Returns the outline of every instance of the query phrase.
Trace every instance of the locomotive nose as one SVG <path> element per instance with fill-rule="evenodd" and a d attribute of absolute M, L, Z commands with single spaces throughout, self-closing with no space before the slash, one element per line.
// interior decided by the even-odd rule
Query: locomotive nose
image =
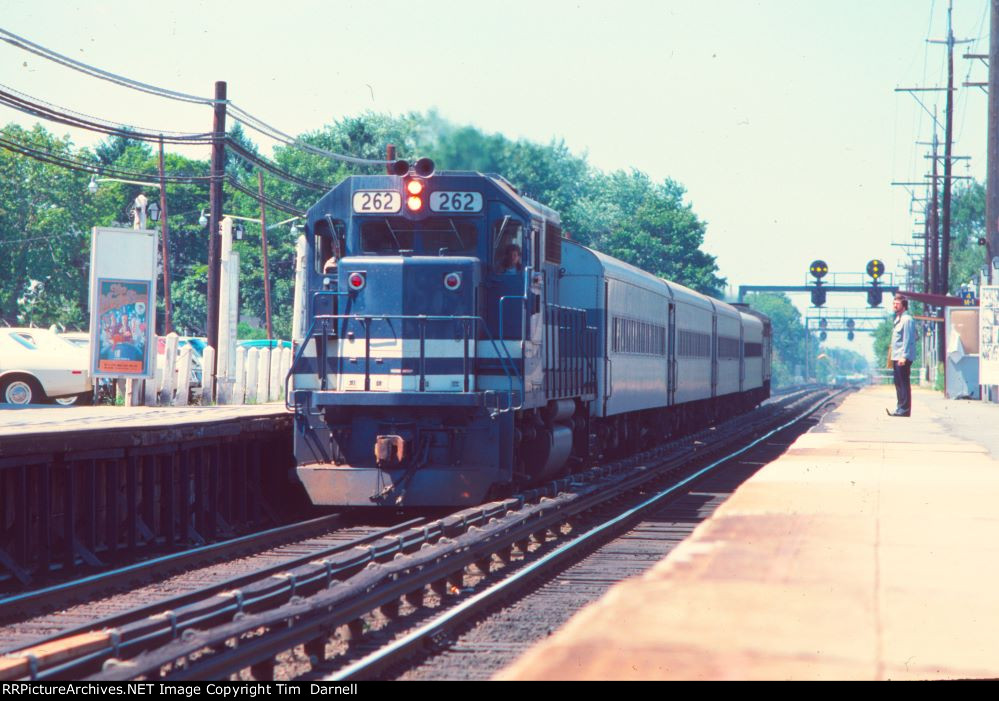
<path fill-rule="evenodd" d="M 380 258 L 345 258 L 340 267 L 341 289 L 347 289 L 350 294 L 347 304 L 349 314 L 447 317 L 474 315 L 475 290 L 481 278 L 477 259 L 463 257 L 384 257 Z"/>

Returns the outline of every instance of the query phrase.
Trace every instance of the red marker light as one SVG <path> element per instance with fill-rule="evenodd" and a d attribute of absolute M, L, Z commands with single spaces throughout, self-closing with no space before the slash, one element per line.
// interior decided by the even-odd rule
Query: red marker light
<path fill-rule="evenodd" d="M 412 211 L 416 211 L 422 208 L 422 199 L 418 196 L 410 196 L 407 200 L 407 207 Z"/>
<path fill-rule="evenodd" d="M 365 283 L 365 276 L 357 271 L 348 275 L 348 285 L 351 290 L 358 291 L 364 287 Z"/>
<path fill-rule="evenodd" d="M 452 272 L 444 276 L 444 286 L 451 291 L 455 291 L 459 289 L 462 282 L 462 278 L 460 272 Z"/>
<path fill-rule="evenodd" d="M 407 192 L 411 195 L 419 195 L 423 191 L 424 187 L 422 182 L 418 180 L 410 180 L 406 186 Z"/>

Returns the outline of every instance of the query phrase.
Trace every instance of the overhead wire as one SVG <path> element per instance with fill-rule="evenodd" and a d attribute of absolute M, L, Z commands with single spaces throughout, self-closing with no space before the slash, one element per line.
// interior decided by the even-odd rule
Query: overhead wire
<path fill-rule="evenodd" d="M 16 152 L 31 158 L 70 169 L 99 176 L 116 177 L 127 179 L 159 178 L 159 174 L 144 172 L 129 171 L 94 162 L 82 161 L 65 154 L 57 153 L 41 148 L 11 139 L 7 136 L 0 135 L 0 147 L 12 152 Z M 164 181 L 172 183 L 184 183 L 188 184 L 212 180 L 214 176 L 206 175 L 169 174 L 163 176 Z"/>
<path fill-rule="evenodd" d="M 286 133 L 256 117 L 230 100 L 219 100 L 170 90 L 115 74 L 65 56 L 0 27 L 0 39 L 16 47 L 87 75 L 153 95 L 186 102 L 207 105 L 226 104 L 232 113 L 235 120 L 256 131 L 284 144 L 313 154 L 340 161 L 357 165 L 383 166 L 390 162 L 383 159 L 369 159 L 337 153 L 310 144 Z"/>
<path fill-rule="evenodd" d="M 61 110 L 49 107 L 26 96 L 22 97 L 0 88 L 0 103 L 19 111 L 47 120 L 103 134 L 145 141 L 156 142 L 161 139 L 166 142 L 177 144 L 212 144 L 214 137 L 212 133 L 191 134 L 156 134 L 140 131 L 126 125 L 105 120 L 105 123 L 73 116 Z"/>
<path fill-rule="evenodd" d="M 243 184 L 234 176 L 230 174 L 226 176 L 226 182 L 235 189 L 275 209 L 299 216 L 304 216 L 306 212 L 295 205 L 284 201 L 269 195 L 260 196 L 259 192 L 255 191 Z"/>
<path fill-rule="evenodd" d="M 40 118 L 67 125 L 123 138 L 152 142 L 158 142 L 161 138 L 164 142 L 187 145 L 213 143 L 215 136 L 211 133 L 165 132 L 161 134 L 142 130 L 134 126 L 81 113 L 47 102 L 0 84 L 0 103 Z M 243 159 L 287 182 L 318 191 L 326 192 L 331 186 L 304 179 L 284 170 L 274 163 L 244 147 L 230 136 L 226 135 L 226 144 Z"/>
<path fill-rule="evenodd" d="M 285 181 L 311 189 L 324 192 L 330 189 L 330 186 L 308 180 L 294 175 L 282 169 L 259 155 L 254 153 L 230 137 L 227 140 L 227 147 L 232 149 L 239 157 Z"/>
<path fill-rule="evenodd" d="M 222 101 L 163 88 L 124 77 L 73 59 L 17 35 L 10 31 L 0 27 L 0 39 L 11 45 L 87 75 L 150 94 L 171 99 L 198 104 L 213 105 Z"/>
<path fill-rule="evenodd" d="M 203 133 L 197 133 L 135 126 L 88 114 L 62 106 L 53 103 L 31 95 L 4 84 L 0 84 L 0 88 L 20 98 L 26 102 L 32 102 L 43 106 L 52 112 L 77 119 L 86 120 L 122 130 L 138 134 L 146 134 L 157 137 L 161 135 L 165 136 L 186 137 L 212 136 L 211 132 Z"/>

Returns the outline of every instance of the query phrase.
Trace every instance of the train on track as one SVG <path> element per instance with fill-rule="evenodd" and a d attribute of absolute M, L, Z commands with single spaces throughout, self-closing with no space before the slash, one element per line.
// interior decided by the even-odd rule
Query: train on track
<path fill-rule="evenodd" d="M 754 407 L 770 395 L 771 326 L 768 318 L 742 305 L 732 306 L 655 276 L 564 237 L 557 212 L 525 196 L 500 175 L 461 171 L 437 172 L 427 158 L 413 165 L 398 160 L 386 175 L 349 176 L 307 211 L 305 272 L 297 293 L 302 330 L 289 378 L 288 406 L 295 411 L 296 472 L 313 503 L 321 505 L 413 507 L 473 505 L 523 486 L 556 478 L 613 456 L 640 449 Z"/>

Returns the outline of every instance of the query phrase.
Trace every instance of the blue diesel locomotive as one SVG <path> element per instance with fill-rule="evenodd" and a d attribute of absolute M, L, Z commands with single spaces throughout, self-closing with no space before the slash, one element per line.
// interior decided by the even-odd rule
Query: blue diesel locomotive
<path fill-rule="evenodd" d="M 353 506 L 459 506 L 476 504 L 520 486 L 557 477 L 606 457 L 653 445 L 673 435 L 754 407 L 770 394 L 770 324 L 766 316 L 717 301 L 564 238 L 557 212 L 525 196 L 499 175 L 470 172 L 434 172 L 433 164 L 423 158 L 413 167 L 397 161 L 393 175 L 351 176 L 328 193 L 308 211 L 303 329 L 290 374 L 289 407 L 295 411 L 297 474 L 314 504 Z"/>

